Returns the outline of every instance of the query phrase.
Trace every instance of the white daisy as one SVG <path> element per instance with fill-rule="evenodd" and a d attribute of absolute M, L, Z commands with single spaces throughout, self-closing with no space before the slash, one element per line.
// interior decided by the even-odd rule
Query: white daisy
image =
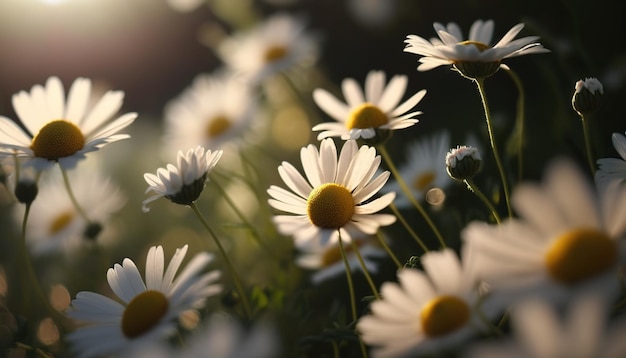
<path fill-rule="evenodd" d="M 280 176 L 292 192 L 276 186 L 271 186 L 267 191 L 272 198 L 268 202 L 274 208 L 294 215 L 276 215 L 273 220 L 281 234 L 293 236 L 298 247 L 336 243 L 339 235 L 348 243 L 352 237 L 375 234 L 381 226 L 391 225 L 396 220 L 395 216 L 387 214 L 374 214 L 390 204 L 395 197 L 395 193 L 389 193 L 373 200 L 369 200 L 386 184 L 390 174 L 386 171 L 372 179 L 380 164 L 380 158 L 373 147 L 363 146 L 359 148 L 355 141 L 346 141 L 338 157 L 336 146 L 332 139 L 326 139 L 321 142 L 320 149 L 312 145 L 301 149 L 300 154 L 306 180 L 291 163 L 283 162 L 278 169 Z"/>
<path fill-rule="evenodd" d="M 319 284 L 329 279 L 345 273 L 345 266 L 342 257 L 339 245 L 337 244 L 322 246 L 315 246 L 304 249 L 299 253 L 296 262 L 298 266 L 315 271 L 311 276 L 311 281 L 315 284 Z M 377 259 L 387 256 L 387 253 L 379 246 L 373 242 L 353 239 L 351 243 L 344 246 L 350 269 L 353 271 L 362 270 L 359 260 L 352 246 L 356 244 L 365 264 L 366 268 L 370 274 L 375 274 L 378 270 L 379 263 Z"/>
<path fill-rule="evenodd" d="M 186 153 L 179 151 L 177 158 L 177 165 L 168 164 L 166 168 L 159 168 L 155 174 L 149 173 L 144 173 L 144 178 L 149 185 L 145 193 L 153 192 L 156 193 L 143 201 L 142 211 L 147 212 L 149 211 L 147 204 L 162 197 L 164 197 L 175 203 L 183 205 L 189 205 L 197 199 L 203 190 L 208 179 L 208 174 L 218 162 L 222 155 L 222 150 L 215 151 L 207 150 L 200 146 L 194 148 L 188 149 Z"/>
<path fill-rule="evenodd" d="M 68 174 L 74 196 L 89 220 L 89 222 L 79 213 L 67 193 L 63 188 L 64 184 L 59 174 L 50 180 L 41 180 L 38 185 L 39 189 L 36 200 L 31 205 L 26 231 L 27 235 L 26 239 L 32 253 L 36 255 L 60 251 L 70 251 L 80 248 L 86 239 L 100 239 L 101 234 L 106 234 L 108 227 L 107 223 L 112 215 L 121 209 L 127 201 L 117 186 L 110 178 L 105 176 L 97 168 L 90 168 L 90 171 L 70 172 Z M 22 223 L 25 207 L 20 205 L 14 208 L 15 222 Z M 92 237 L 94 228 L 96 236 Z M 104 230 L 102 233 L 98 229 Z"/>
<path fill-rule="evenodd" d="M 212 261 L 212 256 L 204 252 L 197 254 L 187 265 L 178 277 L 174 278 L 186 254 L 188 245 L 176 250 L 166 269 L 164 269 L 164 255 L 162 246 L 154 246 L 149 249 L 146 262 L 145 284 L 133 260 L 126 258 L 121 265 L 117 264 L 107 272 L 107 280 L 112 290 L 122 303 L 96 293 L 84 291 L 78 293 L 66 315 L 83 324 L 78 329 L 67 335 L 67 339 L 77 357 L 105 356 L 130 350 L 165 338 L 176 332 L 178 316 L 186 310 L 201 307 L 207 297 L 221 293 L 221 287 L 213 283 L 220 277 L 219 271 L 200 273 Z"/>
<path fill-rule="evenodd" d="M 252 28 L 241 31 L 222 41 L 217 48 L 217 53 L 226 65 L 253 82 L 256 83 L 276 73 L 300 66 L 310 66 L 317 61 L 319 46 L 317 39 L 306 31 L 304 22 L 285 13 L 278 13 L 266 19 L 261 23 Z"/>
<path fill-rule="evenodd" d="M 616 290 L 619 282 L 616 273 L 626 231 L 626 188 L 614 184 L 599 188 L 596 193 L 580 170 L 571 161 L 559 160 L 549 166 L 542 184 L 522 183 L 513 191 L 512 204 L 520 218 L 504 221 L 500 226 L 477 222 L 472 223 L 462 231 L 463 242 L 473 248 L 478 273 L 508 300 L 523 298 L 522 292 L 529 293 L 537 292 L 555 300 L 565 299 L 576 291 L 591 288 L 609 293 Z"/>
<path fill-rule="evenodd" d="M 414 197 L 419 200 L 424 200 L 426 194 L 430 189 L 437 188 L 445 190 L 453 181 L 448 174 L 445 163 L 445 159 L 450 147 L 450 135 L 448 131 L 443 131 L 429 137 L 417 141 L 409 145 L 404 166 L 399 169 L 400 175 L 410 187 Z M 395 202 L 398 208 L 405 208 L 412 207 L 411 202 L 405 195 L 401 195 Z M 392 181 L 382 190 L 385 192 L 394 192 L 401 191 L 397 181 Z"/>
<path fill-rule="evenodd" d="M 509 340 L 502 342 L 480 344 L 470 350 L 469 357 L 486 358 L 506 357 L 517 358 L 531 357 L 536 358 L 555 358 L 622 357 L 626 356 L 626 341 L 622 338 L 626 328 L 626 321 L 622 319 L 609 325 L 607 321 L 607 301 L 598 295 L 588 294 L 576 298 L 568 308 L 565 318 L 560 318 L 561 314 L 545 301 L 536 298 L 522 301 L 511 312 L 514 340 Z"/>
<path fill-rule="evenodd" d="M 248 84 L 233 76 L 232 72 L 222 71 L 215 74 L 202 74 L 197 76 L 190 87 L 185 90 L 179 97 L 169 102 L 165 108 L 165 148 L 168 153 L 174 153 L 181 149 L 200 145 L 206 148 L 222 148 L 224 144 L 240 138 L 245 130 L 249 128 L 255 111 L 255 102 Z"/>
<path fill-rule="evenodd" d="M 346 104 L 342 102 L 329 92 L 323 89 L 316 89 L 313 93 L 314 100 L 321 109 L 337 121 L 318 124 L 311 129 L 315 131 L 322 131 L 318 136 L 318 140 L 329 137 L 338 136 L 345 140 L 362 138 L 367 139 L 373 138 L 376 134 L 376 130 L 396 130 L 410 127 L 419 121 L 414 116 L 421 115 L 421 111 L 410 112 L 421 100 L 426 95 L 426 90 L 421 90 L 400 105 L 400 101 L 405 94 L 408 82 L 408 77 L 403 75 L 395 75 L 386 85 L 386 74 L 381 71 L 370 71 L 366 77 L 364 90 L 360 88 L 357 82 L 351 78 L 344 79 L 342 83 L 342 89 Z"/>
<path fill-rule="evenodd" d="M 110 118 L 121 109 L 124 93 L 120 91 L 107 91 L 89 112 L 87 109 L 91 94 L 91 80 L 84 78 L 77 78 L 73 83 L 68 93 L 66 102 L 62 82 L 56 77 L 50 77 L 47 81 L 45 87 L 38 85 L 33 86 L 30 93 L 23 91 L 13 96 L 12 100 L 14 109 L 26 130 L 17 125 L 13 120 L 0 116 L 0 151 L 11 154 L 15 150 L 18 156 L 30 158 L 30 164 L 41 170 L 46 169 L 58 162 L 62 168 L 73 168 L 79 160 L 84 159 L 86 153 L 95 151 L 109 143 L 131 137 L 127 134 L 114 134 L 132 123 L 136 117 L 137 113 L 127 113 L 110 122 Z"/>
<path fill-rule="evenodd" d="M 595 174 L 595 178 L 598 183 L 604 183 L 608 181 L 615 180 L 622 181 L 626 179 L 626 137 L 619 133 L 613 133 L 612 138 L 613 146 L 621 158 L 622 159 L 614 158 L 604 158 L 596 160 L 599 167 Z"/>
<path fill-rule="evenodd" d="M 386 282 L 381 287 L 381 299 L 370 304 L 371 313 L 359 319 L 356 327 L 363 341 L 373 347 L 373 357 L 412 357 L 422 354 L 450 349 L 485 328 L 484 317 L 492 317 L 493 312 L 487 312 L 488 307 L 480 307 L 480 297 L 476 288 L 476 284 L 467 263 L 461 261 L 454 251 L 449 248 L 438 252 L 430 251 L 420 258 L 425 271 L 409 268 L 400 269 L 397 274 L 399 282 Z"/>
<path fill-rule="evenodd" d="M 453 65 L 461 71 L 464 64 L 478 63 L 494 63 L 494 73 L 503 59 L 529 54 L 550 52 L 537 42 L 538 36 L 529 36 L 514 40 L 517 35 L 525 26 L 521 23 L 516 25 L 507 32 L 495 45 L 491 44 L 494 27 L 493 20 L 484 21 L 476 20 L 471 26 L 468 40 L 464 40 L 460 27 L 455 23 L 450 23 L 446 26 L 439 23 L 434 23 L 434 28 L 439 38 L 433 38 L 429 41 L 417 35 L 408 35 L 405 41 L 406 45 L 404 51 L 422 56 L 419 61 L 418 71 L 427 71 L 443 65 Z"/>

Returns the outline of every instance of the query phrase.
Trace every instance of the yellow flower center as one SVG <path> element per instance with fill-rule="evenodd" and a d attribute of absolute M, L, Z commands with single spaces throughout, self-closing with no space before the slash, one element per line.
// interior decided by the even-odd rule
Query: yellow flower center
<path fill-rule="evenodd" d="M 154 327 L 168 311 L 169 303 L 163 292 L 152 290 L 148 290 L 134 297 L 127 306 L 123 314 L 122 321 L 122 332 L 126 337 L 131 339 L 139 336 L 145 333 Z"/>
<path fill-rule="evenodd" d="M 430 337 L 437 337 L 448 334 L 457 330 L 466 324 L 470 317 L 470 310 L 467 304 L 459 298 L 454 296 L 446 295 L 431 299 L 421 310 L 421 321 L 423 332 Z"/>
<path fill-rule="evenodd" d="M 388 123 L 388 118 L 384 112 L 378 107 L 369 103 L 364 103 L 352 110 L 346 122 L 346 128 L 349 130 L 356 128 L 360 129 L 371 128 L 376 128 Z"/>
<path fill-rule="evenodd" d="M 218 137 L 227 131 L 231 126 L 231 122 L 226 116 L 220 115 L 216 117 L 209 120 L 206 130 L 206 134 L 208 138 L 212 139 Z"/>
<path fill-rule="evenodd" d="M 414 178 L 413 183 L 413 187 L 419 191 L 422 192 L 431 187 L 433 183 L 436 178 L 436 173 L 433 171 L 428 171 L 421 173 Z"/>
<path fill-rule="evenodd" d="M 307 213 L 310 220 L 314 225 L 323 228 L 334 229 L 342 227 L 350 221 L 355 211 L 355 207 L 353 198 L 351 192 L 341 185 L 333 183 L 326 183 L 312 190 L 307 200 Z"/>
<path fill-rule="evenodd" d="M 264 55 L 264 59 L 266 63 L 270 63 L 283 59 L 287 54 L 287 50 L 288 49 L 283 46 L 277 45 L 269 47 L 265 52 Z"/>
<path fill-rule="evenodd" d="M 59 232 L 65 228 L 70 224 L 74 217 L 74 213 L 71 211 L 67 211 L 60 214 L 52 220 L 51 224 L 49 228 L 49 232 L 52 236 L 53 235 Z"/>
<path fill-rule="evenodd" d="M 604 233 L 594 229 L 588 229 L 582 228 L 567 232 L 559 237 L 551 246 L 548 250 L 545 258 L 548 271 L 551 277 L 560 282 L 567 284 L 574 284 L 597 275 L 605 271 L 615 264 L 618 258 L 618 244 Z"/>
<path fill-rule="evenodd" d="M 74 124 L 65 120 L 55 120 L 46 124 L 33 139 L 30 147 L 36 157 L 44 158 L 50 160 L 57 160 L 64 157 L 71 156 L 84 147 L 85 139 L 80 129 Z"/>
<path fill-rule="evenodd" d="M 467 41 L 460 42 L 459 44 L 467 46 L 468 45 L 473 45 L 481 52 L 482 52 L 490 48 L 489 46 L 481 42 L 467 40 Z"/>

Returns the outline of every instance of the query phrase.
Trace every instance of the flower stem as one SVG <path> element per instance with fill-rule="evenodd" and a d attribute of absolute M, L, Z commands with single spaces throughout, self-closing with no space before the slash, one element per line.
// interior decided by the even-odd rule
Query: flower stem
<path fill-rule="evenodd" d="M 582 121 L 584 138 L 585 141 L 586 153 L 591 172 L 593 174 L 595 174 L 596 169 L 595 168 L 592 151 L 591 144 L 591 140 L 590 136 L 588 120 L 587 119 L 583 113 L 579 113 Z"/>
<path fill-rule="evenodd" d="M 367 267 L 358 247 L 358 244 L 353 241 L 352 246 L 353 249 L 358 259 L 360 265 L 368 283 L 376 299 L 379 300 L 380 296 L 376 287 L 367 268 Z"/>
<path fill-rule="evenodd" d="M 400 212 L 394 203 L 391 203 L 389 206 L 401 223 L 409 233 L 411 236 L 417 243 L 422 249 L 424 252 L 428 252 L 429 250 L 428 248 L 417 234 L 408 223 L 404 217 Z M 442 247 L 445 247 L 445 243 L 444 246 Z"/>
<path fill-rule="evenodd" d="M 63 168 L 59 166 L 59 167 L 61 171 L 64 183 L 68 194 L 70 199 L 74 206 L 77 212 L 87 223 L 91 223 L 86 213 L 83 209 L 79 204 L 71 188 L 71 187 L 67 173 L 67 171 Z"/>
<path fill-rule="evenodd" d="M 508 213 L 509 217 L 513 216 L 511 207 L 510 203 L 509 194 L 508 184 L 504 170 L 497 148 L 493 132 L 490 112 L 486 95 L 484 88 L 484 78 L 478 78 L 474 80 L 477 85 L 483 105 L 491 147 L 501 180 L 502 184 Z"/>
<path fill-rule="evenodd" d="M 248 320 L 252 319 L 252 311 L 239 276 L 220 241 L 217 236 L 199 210 L 195 203 L 191 203 L 190 206 L 202 224 L 207 230 L 217 246 L 223 258 L 226 263 L 234 282 L 236 288 L 238 292 L 242 302 L 244 310 Z"/>
<path fill-rule="evenodd" d="M 523 178 L 523 157 L 524 135 L 525 113 L 525 94 L 523 86 L 521 81 L 518 75 L 514 71 L 507 67 L 503 67 L 507 73 L 512 79 L 516 86 L 518 91 L 518 95 L 516 117 L 516 127 L 515 131 L 518 143 L 518 181 L 521 181 Z"/>
<path fill-rule="evenodd" d="M 390 257 L 394 262 L 397 267 L 397 268 L 401 268 L 402 266 L 401 262 L 398 259 L 394 254 L 388 244 L 387 244 L 385 239 L 380 232 L 375 233 L 377 234 L 376 235 L 379 240 L 379 242 L 384 249 Z"/>
<path fill-rule="evenodd" d="M 414 206 L 423 217 L 439 241 L 442 248 L 446 247 L 445 241 L 434 223 L 422 205 L 416 200 L 411 191 L 397 169 L 391 157 L 384 144 L 382 144 L 376 147 L 381 154 L 387 166 L 397 181 L 401 189 Z M 428 251 L 422 243 L 421 246 L 427 251 Z M 422 241 L 419 239 L 418 243 Z"/>
<path fill-rule="evenodd" d="M 466 184 L 468 189 L 478 196 L 479 199 L 483 201 L 483 202 L 488 208 L 491 212 L 492 215 L 498 224 L 502 223 L 501 222 L 501 219 L 495 208 L 485 195 L 480 190 L 476 185 L 472 179 L 465 179 L 464 182 Z"/>

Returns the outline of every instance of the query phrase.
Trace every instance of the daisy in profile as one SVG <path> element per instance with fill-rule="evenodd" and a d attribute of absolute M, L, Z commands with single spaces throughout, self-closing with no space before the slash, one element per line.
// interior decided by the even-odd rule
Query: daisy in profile
<path fill-rule="evenodd" d="M 409 145 L 404 166 L 399 168 L 400 175 L 409 186 L 414 197 L 418 200 L 424 200 L 427 193 L 430 189 L 437 188 L 444 190 L 454 182 L 448 174 L 445 163 L 445 159 L 450 147 L 450 135 L 448 131 L 443 131 L 427 138 L 421 139 Z M 401 195 L 395 202 L 398 208 L 405 208 L 412 207 L 411 202 L 405 195 Z M 382 190 L 386 192 L 394 192 L 401 191 L 399 184 L 395 181 L 392 181 Z"/>
<path fill-rule="evenodd" d="M 253 117 L 255 101 L 248 84 L 227 71 L 223 71 L 213 74 L 202 74 L 197 76 L 190 87 L 185 90 L 180 96 L 167 104 L 164 111 L 165 117 L 165 150 L 169 153 L 174 153 L 180 149 L 199 145 L 208 148 L 221 148 L 227 143 L 241 138 L 245 130 L 249 128 Z"/>
<path fill-rule="evenodd" d="M 326 139 L 321 142 L 319 151 L 313 144 L 301 149 L 300 155 L 306 178 L 301 175 L 294 166 L 287 162 L 283 162 L 278 169 L 280 176 L 291 191 L 273 185 L 267 190 L 270 196 L 269 203 L 275 209 L 289 213 L 289 215 L 277 215 L 272 218 L 280 233 L 293 236 L 297 247 L 304 247 L 314 245 L 326 245 L 336 243 L 340 235 L 345 242 L 350 242 L 351 238 L 375 234 L 380 227 L 392 224 L 397 219 L 391 214 L 375 214 L 389 205 L 395 197 L 395 193 L 389 193 L 370 201 L 389 179 L 389 172 L 385 171 L 373 179 L 381 160 L 373 147 L 364 146 L 358 147 L 355 141 L 346 141 L 339 156 L 333 139 Z"/>
<path fill-rule="evenodd" d="M 315 246 L 303 249 L 298 255 L 296 259 L 296 264 L 304 269 L 314 270 L 311 276 L 311 281 L 316 285 L 345 273 L 345 266 L 342 258 L 340 245 L 336 244 L 323 246 Z M 351 243 L 343 246 L 348 260 L 351 271 L 362 270 L 360 263 L 352 245 L 358 245 L 358 249 L 363 259 L 367 271 L 371 274 L 375 274 L 378 270 L 379 263 L 377 259 L 386 257 L 387 253 L 379 246 L 370 240 L 359 240 L 353 239 Z"/>
<path fill-rule="evenodd" d="M 225 64 L 239 74 L 256 83 L 277 73 L 296 67 L 307 67 L 312 65 L 317 61 L 319 49 L 318 41 L 313 35 L 307 32 L 303 21 L 285 13 L 278 13 L 266 19 L 262 22 L 251 28 L 243 30 L 222 41 L 218 46 L 217 53 Z"/>
<path fill-rule="evenodd" d="M 329 92 L 323 89 L 316 89 L 313 93 L 314 101 L 324 112 L 337 121 L 318 124 L 311 129 L 315 131 L 322 131 L 318 136 L 318 140 L 329 137 L 340 137 L 345 140 L 362 138 L 367 139 L 374 138 L 379 130 L 390 131 L 406 128 L 411 126 L 419 121 L 414 117 L 421 114 L 421 111 L 412 111 L 425 95 L 427 90 L 421 90 L 402 103 L 400 102 L 405 94 L 408 82 L 408 77 L 403 75 L 395 75 L 387 84 L 385 72 L 379 71 L 370 71 L 366 77 L 364 89 L 360 88 L 357 82 L 351 78 L 344 79 L 342 83 L 342 90 L 346 103 L 342 102 Z"/>
<path fill-rule="evenodd" d="M 616 293 L 619 287 L 618 268 L 626 230 L 626 188 L 615 184 L 594 190 L 583 174 L 571 161 L 557 160 L 548 167 L 542 183 L 523 183 L 517 186 L 512 197 L 512 203 L 519 217 L 505 221 L 500 225 L 489 225 L 479 222 L 470 223 L 462 232 L 463 242 L 473 248 L 477 273 L 507 300 L 517 300 L 525 296 L 521 293 L 535 293 L 556 301 L 567 300 L 573 293 L 589 289 L 609 295 Z"/>
<path fill-rule="evenodd" d="M 98 169 L 88 171 L 70 171 L 75 198 L 84 209 L 84 213 L 79 212 L 69 196 L 63 190 L 59 190 L 63 185 L 60 175 L 39 182 L 37 200 L 33 201 L 30 211 L 26 232 L 26 240 L 33 254 L 38 255 L 60 251 L 67 252 L 77 249 L 87 240 L 101 239 L 101 235 L 106 234 L 111 216 L 120 210 L 126 202 L 125 197 L 115 183 Z M 25 207 L 21 205 L 14 208 L 14 215 L 16 222 L 21 223 L 24 215 Z"/>
<path fill-rule="evenodd" d="M 30 93 L 23 91 L 12 97 L 13 107 L 25 129 L 21 128 L 16 122 L 8 118 L 0 116 L 0 151 L 7 153 L 15 153 L 20 157 L 28 158 L 30 163 L 39 170 L 48 169 L 57 162 L 63 170 L 73 168 L 79 160 L 84 159 L 86 153 L 95 151 L 109 143 L 128 138 L 128 134 L 115 134 L 132 123 L 137 116 L 137 113 L 127 113 L 111 121 L 111 119 L 121 108 L 124 95 L 122 91 L 107 91 L 90 110 L 88 109 L 91 98 L 92 81 L 85 78 L 77 78 L 73 83 L 65 99 L 64 87 L 58 77 L 49 77 L 44 86 L 38 85 L 33 86 Z"/>
<path fill-rule="evenodd" d="M 372 302 L 370 306 L 371 313 L 362 317 L 357 323 L 356 328 L 364 342 L 373 348 L 373 357 L 411 357 L 445 351 L 466 340 L 486 327 L 485 320 L 492 316 L 495 312 L 488 307 L 479 303 L 481 298 L 476 288 L 476 283 L 467 264 L 462 262 L 454 251 L 449 248 L 438 252 L 430 251 L 420 257 L 424 271 L 411 268 L 400 269 L 397 274 L 399 283 L 387 282 L 382 285 L 381 292 L 382 299 Z"/>
<path fill-rule="evenodd" d="M 176 250 L 166 269 L 163 248 L 155 245 L 149 249 L 147 256 L 144 282 L 135 263 L 128 258 L 107 271 L 107 280 L 112 290 L 121 302 L 99 294 L 85 291 L 79 292 L 66 313 L 71 318 L 81 324 L 75 331 L 67 335 L 67 339 L 76 357 L 106 356 L 130 351 L 140 346 L 150 345 L 175 333 L 179 315 L 189 309 L 201 307 L 207 297 L 213 296 L 221 292 L 221 286 L 213 283 L 221 276 L 219 271 L 200 273 L 212 260 L 212 256 L 203 252 L 192 258 L 181 273 L 175 277 L 188 250 L 188 245 Z"/>
<path fill-rule="evenodd" d="M 147 212 L 150 210 L 148 206 L 149 203 L 158 199 L 164 197 L 177 204 L 184 205 L 189 205 L 197 199 L 203 190 L 208 179 L 208 174 L 214 167 L 222 156 L 222 150 L 215 151 L 207 150 L 200 146 L 197 147 L 189 149 L 185 152 L 179 151 L 177 157 L 177 165 L 168 164 L 166 168 L 159 168 L 155 174 L 149 173 L 144 173 L 144 178 L 148 184 L 147 193 L 151 192 L 156 193 L 143 201 L 142 211 Z"/>
<path fill-rule="evenodd" d="M 550 52 L 538 42 L 538 36 L 531 36 L 515 39 L 517 35 L 525 25 L 521 23 L 516 25 L 512 28 L 496 43 L 492 44 L 494 25 L 493 20 L 476 20 L 471 26 L 468 40 L 465 39 L 459 26 L 452 22 L 445 26 L 440 23 L 434 23 L 434 28 L 438 36 L 429 40 L 416 35 L 408 35 L 405 41 L 406 45 L 404 51 L 420 56 L 418 71 L 427 71 L 440 66 L 451 65 L 462 74 L 469 78 L 486 77 L 495 73 L 504 59 L 523 55 Z"/>
<path fill-rule="evenodd" d="M 622 318 L 611 324 L 608 323 L 608 305 L 604 297 L 592 294 L 586 294 L 581 296 L 577 296 L 568 308 L 564 318 L 554 306 L 543 300 L 536 298 L 521 301 L 511 312 L 511 317 L 514 340 L 500 342 L 479 344 L 471 349 L 468 357 L 483 358 L 509 357 L 514 358 L 523 358 L 527 357 L 540 358 L 569 357 L 577 358 L 598 357 L 626 357 L 626 341 L 622 338 L 626 328 L 626 321 Z"/>
<path fill-rule="evenodd" d="M 613 180 L 624 181 L 626 178 L 626 137 L 619 133 L 613 133 L 612 138 L 613 146 L 621 158 L 622 159 L 614 158 L 603 158 L 596 161 L 599 167 L 595 175 L 596 182 L 606 184 L 606 182 Z"/>

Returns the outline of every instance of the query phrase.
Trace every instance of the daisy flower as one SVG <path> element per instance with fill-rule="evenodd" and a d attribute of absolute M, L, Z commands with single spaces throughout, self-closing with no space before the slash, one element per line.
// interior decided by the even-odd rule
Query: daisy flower
<path fill-rule="evenodd" d="M 338 243 L 333 245 L 321 246 L 316 246 L 304 249 L 296 259 L 296 264 L 303 268 L 316 271 L 311 276 L 311 281 L 315 284 L 319 284 L 325 281 L 341 274 L 345 274 L 345 267 Z M 387 253 L 379 246 L 371 242 L 360 240 L 352 240 L 351 244 L 343 245 L 351 271 L 362 270 L 360 263 L 352 245 L 358 245 L 358 249 L 364 261 L 366 268 L 370 274 L 378 272 L 378 264 L 377 259 L 387 256 Z"/>
<path fill-rule="evenodd" d="M 146 193 L 153 192 L 156 194 L 144 199 L 142 209 L 145 213 L 149 211 L 148 203 L 164 197 L 175 203 L 183 205 L 189 205 L 197 199 L 203 190 L 208 179 L 208 174 L 218 162 L 222 155 L 222 150 L 215 151 L 207 150 L 200 146 L 195 148 L 188 149 L 185 153 L 179 151 L 177 157 L 177 165 L 168 164 L 166 168 L 159 168 L 155 174 L 149 173 L 144 174 L 145 181 L 149 184 Z"/>
<path fill-rule="evenodd" d="M 306 178 L 301 175 L 294 166 L 287 162 L 283 162 L 278 169 L 280 176 L 291 191 L 272 185 L 267 192 L 272 197 L 268 202 L 274 208 L 288 213 L 291 215 L 278 215 L 273 218 L 279 232 L 285 235 L 293 235 L 297 246 L 325 245 L 337 242 L 339 235 L 348 243 L 352 237 L 375 234 L 380 227 L 392 224 L 396 219 L 394 215 L 376 213 L 389 205 L 395 197 L 395 193 L 389 193 L 375 199 L 370 200 L 385 184 L 390 174 L 386 171 L 372 179 L 380 164 L 380 158 L 373 147 L 363 146 L 358 148 L 355 141 L 346 141 L 339 156 L 334 142 L 331 138 L 321 141 L 320 150 L 312 145 L 301 149 L 300 155 Z"/>
<path fill-rule="evenodd" d="M 586 79 L 577 81 L 575 85 L 575 91 L 571 100 L 573 109 L 578 113 L 582 115 L 597 109 L 600 105 L 604 92 L 602 83 L 597 78 L 584 78 Z"/>
<path fill-rule="evenodd" d="M 599 167 L 595 175 L 596 182 L 601 183 L 606 183 L 607 181 L 616 180 L 622 181 L 626 179 L 626 137 L 619 133 L 613 133 L 612 138 L 613 146 L 621 158 L 622 159 L 614 158 L 604 158 L 596 160 Z"/>
<path fill-rule="evenodd" d="M 225 64 L 239 74 L 256 83 L 277 73 L 299 66 L 309 66 L 317 61 L 319 46 L 316 38 L 305 31 L 305 24 L 301 20 L 284 13 L 278 13 L 266 19 L 261 23 L 252 28 L 241 31 L 222 41 L 217 48 L 217 53 Z"/>
<path fill-rule="evenodd" d="M 364 342 L 373 347 L 373 357 L 411 357 L 432 352 L 446 350 L 469 338 L 485 327 L 484 319 L 479 311 L 480 299 L 471 271 L 466 263 L 462 263 L 456 253 L 449 248 L 438 252 L 432 251 L 426 253 L 420 258 L 425 271 L 409 268 L 400 269 L 397 274 L 399 283 L 387 282 L 381 286 L 382 299 L 372 302 L 370 306 L 371 313 L 362 317 L 357 323 L 356 328 Z M 491 317 L 493 312 L 487 307 L 482 307 L 485 317 Z"/>
<path fill-rule="evenodd" d="M 623 338 L 623 333 L 626 328 L 626 322 L 622 319 L 612 324 L 608 324 L 607 310 L 608 306 L 606 300 L 598 295 L 586 294 L 575 299 L 568 309 L 564 318 L 548 302 L 535 298 L 520 302 L 511 312 L 511 318 L 513 329 L 514 341 L 510 341 L 480 344 L 470 350 L 470 357 L 491 358 L 501 357 L 522 358 L 526 357 L 543 358 L 561 357 L 565 358 L 610 357 L 624 357 L 626 353 L 626 343 Z"/>
<path fill-rule="evenodd" d="M 58 189 L 63 187 L 63 181 L 59 174 L 48 180 L 39 182 L 39 191 L 36 199 L 31 205 L 27 227 L 27 241 L 32 253 L 36 255 L 60 251 L 70 251 L 78 248 L 87 239 L 94 239 L 105 233 L 107 228 L 107 223 L 112 215 L 120 210 L 127 201 L 115 183 L 99 171 L 93 169 L 89 171 L 69 172 L 74 196 L 83 209 L 85 214 L 90 221 L 86 221 L 65 191 Z M 14 217 L 16 222 L 22 223 L 25 207 L 21 205 L 14 208 Z M 96 235 L 89 231 L 93 228 L 97 230 Z M 99 228 L 106 230 L 101 234 Z"/>
<path fill-rule="evenodd" d="M 149 345 L 174 333 L 177 328 L 177 317 L 186 310 L 201 307 L 207 297 L 213 296 L 221 292 L 221 286 L 213 284 L 220 276 L 219 270 L 202 274 L 201 270 L 212 261 L 212 256 L 207 253 L 199 253 L 190 261 L 178 277 L 174 278 L 187 252 L 188 246 L 177 249 L 166 269 L 164 269 L 164 255 L 162 246 L 154 246 L 149 249 L 147 256 L 144 282 L 135 263 L 128 258 L 107 271 L 107 280 L 112 290 L 122 303 L 102 295 L 88 291 L 79 292 L 66 313 L 69 317 L 83 324 L 75 331 L 67 335 L 67 339 L 77 357 L 105 356 L 131 350 L 139 346 Z"/>
<path fill-rule="evenodd" d="M 428 138 L 422 139 L 411 144 L 407 150 L 406 163 L 404 166 L 399 168 L 399 174 L 409 186 L 411 189 L 413 196 L 419 200 L 424 200 L 428 190 L 435 188 L 445 189 L 453 182 L 447 172 L 445 161 L 446 155 L 450 147 L 450 135 L 448 131 L 443 131 Z M 405 208 L 412 207 L 411 203 L 405 195 L 401 195 L 395 202 L 398 208 Z M 386 192 L 394 192 L 401 191 L 399 185 L 396 181 L 392 181 L 382 190 Z"/>
<path fill-rule="evenodd" d="M 254 110 L 254 100 L 249 85 L 237 78 L 231 72 L 223 71 L 216 74 L 202 74 L 197 76 L 190 87 L 183 92 L 180 96 L 167 104 L 164 111 L 165 117 L 165 147 L 168 153 L 199 145 L 214 148 L 222 148 L 224 144 L 240 138 L 245 130 L 249 128 Z"/>
<path fill-rule="evenodd" d="M 59 78 L 50 76 L 45 86 L 37 85 L 33 86 L 30 93 L 23 91 L 12 97 L 13 107 L 25 129 L 9 118 L 0 116 L 0 151 L 12 154 L 14 150 L 18 156 L 29 158 L 29 162 L 39 170 L 46 169 L 57 163 L 64 169 L 73 168 L 79 160 L 84 159 L 86 153 L 95 151 L 109 143 L 128 138 L 129 134 L 114 134 L 132 123 L 136 117 L 137 113 L 127 113 L 110 122 L 110 119 L 121 108 L 124 93 L 120 91 L 107 91 L 91 110 L 87 110 L 91 95 L 92 80 L 84 78 L 77 78 L 72 85 L 65 100 L 64 88 Z"/>
<path fill-rule="evenodd" d="M 410 112 L 422 99 L 426 95 L 426 90 L 421 90 L 400 105 L 400 101 L 405 94 L 408 82 L 408 77 L 403 75 L 395 75 L 386 85 L 386 74 L 381 71 L 370 71 L 366 77 L 364 90 L 360 88 L 356 81 L 351 78 L 344 79 L 342 83 L 342 91 L 347 103 L 343 103 L 329 92 L 323 89 L 314 90 L 313 97 L 316 104 L 327 114 L 337 121 L 319 124 L 313 127 L 314 131 L 323 131 L 317 136 L 318 140 L 329 137 L 338 136 L 345 140 L 362 138 L 367 139 L 373 138 L 376 134 L 376 130 L 396 130 L 410 127 L 419 121 L 414 116 L 421 115 L 421 111 Z"/>
<path fill-rule="evenodd" d="M 471 26 L 468 40 L 464 40 L 460 27 L 455 23 L 450 23 L 446 26 L 440 23 L 434 23 L 434 28 L 439 38 L 426 39 L 416 35 L 408 35 L 405 41 L 406 45 L 404 51 L 422 56 L 419 61 L 418 71 L 427 71 L 443 65 L 452 65 L 463 74 L 472 78 L 479 77 L 471 74 L 476 71 L 481 72 L 483 65 L 489 65 L 485 72 L 495 73 L 503 59 L 523 55 L 550 52 L 537 42 L 538 36 L 530 36 L 513 40 L 525 25 L 521 23 L 516 25 L 507 32 L 495 45 L 491 45 L 494 27 L 494 20 L 476 20 Z"/>
<path fill-rule="evenodd" d="M 571 161 L 557 160 L 549 166 L 542 184 L 524 183 L 517 186 L 512 197 L 512 204 L 519 217 L 494 226 L 478 222 L 471 223 L 462 232 L 464 243 L 472 247 L 475 255 L 476 269 L 479 275 L 496 290 L 500 291 L 507 300 L 522 298 L 521 292 L 542 294 L 551 299 L 558 300 L 565 299 L 578 290 L 591 289 L 611 293 L 618 288 L 617 269 L 626 231 L 626 188 L 613 183 L 595 191 L 582 173 Z"/>

